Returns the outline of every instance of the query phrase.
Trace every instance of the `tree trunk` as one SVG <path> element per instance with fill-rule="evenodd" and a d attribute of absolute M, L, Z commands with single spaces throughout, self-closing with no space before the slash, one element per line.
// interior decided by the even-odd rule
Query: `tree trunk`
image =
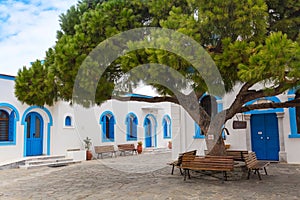
<path fill-rule="evenodd" d="M 225 144 L 222 136 L 222 129 L 224 124 L 225 116 L 226 112 L 220 112 L 214 117 L 210 124 L 210 126 L 206 135 L 206 142 L 208 155 L 221 156 L 227 155 L 226 154 Z"/>

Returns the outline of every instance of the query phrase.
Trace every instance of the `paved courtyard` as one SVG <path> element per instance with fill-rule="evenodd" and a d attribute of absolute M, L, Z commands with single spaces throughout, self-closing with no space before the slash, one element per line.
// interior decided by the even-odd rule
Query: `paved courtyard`
<path fill-rule="evenodd" d="M 175 169 L 174 175 L 170 175 L 171 167 L 165 164 L 170 160 L 171 156 L 170 152 L 150 153 L 138 155 L 113 158 L 105 158 L 101 160 L 86 161 L 79 164 L 53 168 L 47 167 L 26 170 L 24 169 L 16 169 L 0 170 L 0 199 L 10 199 L 14 200 L 19 199 L 81 199 L 150 199 L 195 199 L 266 199 L 270 200 L 277 199 L 300 199 L 300 165 L 272 164 L 268 169 L 269 176 L 262 175 L 263 180 L 259 181 L 256 175 L 252 175 L 249 181 L 246 178 L 246 174 L 238 171 L 231 174 L 228 181 L 223 183 L 217 178 L 196 173 L 191 174 L 192 178 L 184 182 L 183 177 L 179 174 L 179 170 Z"/>

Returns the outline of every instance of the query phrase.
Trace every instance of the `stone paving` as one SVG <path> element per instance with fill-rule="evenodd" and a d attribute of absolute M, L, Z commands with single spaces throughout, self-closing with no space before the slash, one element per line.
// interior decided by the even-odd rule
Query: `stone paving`
<path fill-rule="evenodd" d="M 0 199 L 16 200 L 21 199 L 83 199 L 150 199 L 239 199 L 267 199 L 271 200 L 276 199 L 300 199 L 300 165 L 277 164 L 273 163 L 268 168 L 268 176 L 263 175 L 261 182 L 254 173 L 248 181 L 246 178 L 246 174 L 238 170 L 234 173 L 230 174 L 229 180 L 223 183 L 217 178 L 196 173 L 191 174 L 192 178 L 184 182 L 179 170 L 175 169 L 174 175 L 170 175 L 171 167 L 165 164 L 170 160 L 171 156 L 170 152 L 164 153 L 161 152 L 113 158 L 105 158 L 100 160 L 86 161 L 78 164 L 54 168 L 46 167 L 26 170 L 24 169 L 14 169 L 0 170 Z"/>

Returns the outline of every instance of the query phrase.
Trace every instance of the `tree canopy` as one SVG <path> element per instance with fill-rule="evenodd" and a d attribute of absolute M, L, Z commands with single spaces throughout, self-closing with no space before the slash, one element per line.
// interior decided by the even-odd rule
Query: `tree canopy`
<path fill-rule="evenodd" d="M 296 106 L 300 103 L 298 99 L 288 102 L 263 104 L 254 106 L 244 105 L 249 101 L 268 96 L 274 96 L 299 85 L 300 77 L 300 50 L 299 46 L 300 38 L 300 2 L 292 0 L 233 0 L 229 1 L 219 0 L 205 0 L 201 1 L 193 0 L 100 0 L 94 1 L 84 0 L 78 2 L 76 6 L 70 7 L 68 11 L 60 16 L 60 28 L 57 32 L 57 40 L 55 45 L 47 50 L 45 57 L 45 62 L 35 61 L 31 67 L 24 67 L 20 69 L 16 78 L 16 96 L 22 102 L 31 105 L 52 105 L 58 100 L 72 101 L 74 82 L 80 66 L 94 48 L 100 43 L 115 35 L 134 28 L 151 27 L 167 28 L 185 34 L 197 42 L 208 52 L 215 62 L 221 74 L 226 92 L 230 92 L 236 84 L 241 84 L 242 87 L 231 106 L 222 113 L 225 117 L 225 122 L 237 113 L 248 111 L 253 109 Z M 100 104 L 113 97 L 112 93 L 118 81 L 123 78 L 126 73 L 140 65 L 148 63 L 156 63 L 168 66 L 177 71 L 186 79 L 199 99 L 207 90 L 207 86 L 199 73 L 191 68 L 191 63 L 176 54 L 162 49 L 147 48 L 131 51 L 112 62 L 99 81 L 95 96 L 95 103 Z M 149 99 L 138 97 L 129 98 L 116 97 L 120 100 L 129 100 L 153 102 L 169 101 L 178 104 L 178 99 L 170 89 L 162 85 L 153 83 L 160 96 Z M 185 107 L 186 110 L 207 134 L 211 119 L 200 105 L 198 109 Z M 168 46 L 170 37 L 162 34 L 159 46 Z M 136 86 L 136 82 L 127 82 L 123 89 L 125 93 L 129 91 Z M 255 84 L 262 84 L 261 88 L 256 90 L 252 89 Z M 135 78 L 143 80 L 144 74 L 137 74 Z M 180 88 L 185 89 L 188 85 L 182 81 Z M 205 117 L 196 118 L 196 113 Z M 189 94 L 181 94 L 188 99 Z M 128 45 L 121 43 L 117 45 Z"/>

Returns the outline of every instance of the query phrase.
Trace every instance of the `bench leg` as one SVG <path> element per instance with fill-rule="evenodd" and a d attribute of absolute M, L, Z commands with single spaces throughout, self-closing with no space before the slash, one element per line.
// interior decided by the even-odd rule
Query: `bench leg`
<path fill-rule="evenodd" d="M 173 163 L 172 168 L 171 174 L 173 175 L 175 165 Z"/>
<path fill-rule="evenodd" d="M 248 169 L 248 174 L 247 179 L 251 178 L 250 177 L 251 169 Z"/>
<path fill-rule="evenodd" d="M 266 167 L 264 167 L 265 174 L 268 175 L 267 172 Z"/>
<path fill-rule="evenodd" d="M 261 177 L 259 170 L 260 169 L 256 169 L 255 172 L 257 172 L 259 179 L 260 180 L 262 180 Z"/>
<path fill-rule="evenodd" d="M 182 169 L 180 168 L 179 168 L 181 176 L 182 175 L 183 175 Z"/>
<path fill-rule="evenodd" d="M 190 172 L 189 168 L 187 171 L 188 171 L 188 178 L 191 179 Z"/>
<path fill-rule="evenodd" d="M 227 174 L 227 173 L 228 172 L 224 171 L 223 172 L 224 181 L 227 181 L 227 176 L 228 178 Z"/>
<path fill-rule="evenodd" d="M 184 181 L 186 181 L 187 170 L 185 168 L 184 171 Z"/>

